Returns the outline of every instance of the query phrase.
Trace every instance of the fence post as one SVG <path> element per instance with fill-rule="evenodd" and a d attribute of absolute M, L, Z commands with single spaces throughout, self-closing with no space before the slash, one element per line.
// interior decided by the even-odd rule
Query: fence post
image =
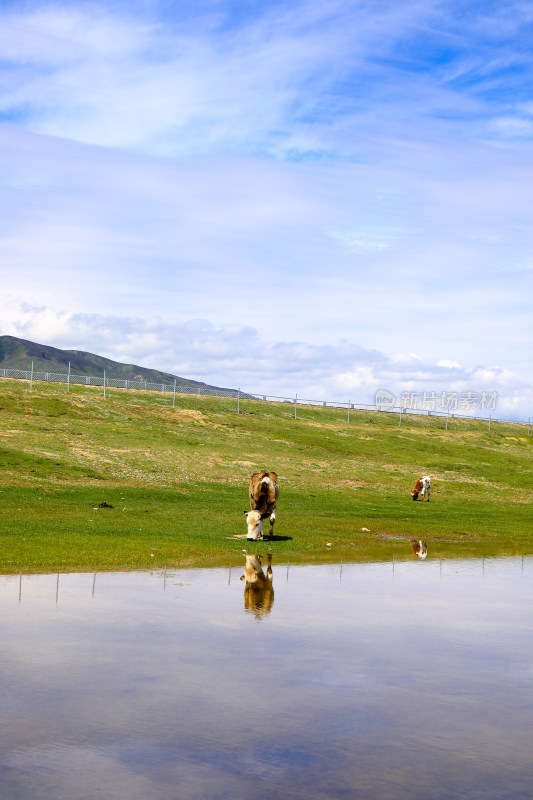
<path fill-rule="evenodd" d="M 33 370 L 34 362 L 32 361 L 31 369 L 30 386 L 30 392 L 32 391 L 33 375 Z"/>
<path fill-rule="evenodd" d="M 104 381 L 103 385 L 104 389 L 104 398 L 106 398 L 106 372 L 104 369 Z"/>
<path fill-rule="evenodd" d="M 448 430 L 448 424 L 449 412 L 447 412 L 446 423 L 446 430 Z"/>
<path fill-rule="evenodd" d="M 399 424 L 399 427 L 401 427 L 402 413 L 402 407 L 400 404 Z"/>
<path fill-rule="evenodd" d="M 490 434 L 491 428 L 491 415 L 489 415 L 489 422 L 488 431 Z"/>
<path fill-rule="evenodd" d="M 528 438 L 530 435 L 530 418 L 528 418 Z"/>
<path fill-rule="evenodd" d="M 294 404 L 294 419 L 298 418 L 297 417 L 297 394 L 295 395 Z"/>
<path fill-rule="evenodd" d="M 174 381 L 173 396 L 173 406 L 171 407 L 175 408 L 175 404 L 176 388 L 176 377 Z"/>
<path fill-rule="evenodd" d="M 348 425 L 350 422 L 350 412 L 351 402 L 349 399 L 348 404 Z"/>
<path fill-rule="evenodd" d="M 237 413 L 240 414 L 240 388 L 239 386 L 237 397 L 238 402 L 237 405 Z"/>
<path fill-rule="evenodd" d="M 70 389 L 70 375 L 71 365 L 69 360 L 68 368 L 67 385 L 67 390 L 69 393 Z"/>

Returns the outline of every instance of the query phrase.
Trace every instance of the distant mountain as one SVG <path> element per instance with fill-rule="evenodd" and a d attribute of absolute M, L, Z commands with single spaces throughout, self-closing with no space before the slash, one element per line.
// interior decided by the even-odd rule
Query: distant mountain
<path fill-rule="evenodd" d="M 215 389 L 237 394 L 237 390 L 213 386 L 200 382 L 132 364 L 121 363 L 88 352 L 75 350 L 64 350 L 11 336 L 0 336 L 0 368 L 26 370 L 30 370 L 33 361 L 33 371 L 67 373 L 69 362 L 72 374 L 103 378 L 104 370 L 108 378 L 156 383 L 173 384 L 175 379 L 178 387 L 201 388 L 205 390 Z"/>

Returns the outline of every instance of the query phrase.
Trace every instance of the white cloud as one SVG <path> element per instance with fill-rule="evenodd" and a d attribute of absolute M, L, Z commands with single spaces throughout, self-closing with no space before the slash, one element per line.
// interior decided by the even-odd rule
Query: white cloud
<path fill-rule="evenodd" d="M 295 341 L 276 341 L 264 339 L 254 327 L 231 325 L 216 326 L 203 319 L 164 319 L 159 317 L 143 318 L 63 313 L 58 314 L 48 307 L 11 307 L 10 320 L 4 325 L 4 333 L 67 349 L 86 350 L 126 363 L 134 363 L 213 384 L 260 394 L 320 400 L 373 404 L 377 389 L 386 388 L 399 400 L 402 392 L 417 393 L 420 404 L 424 395 L 456 392 L 499 393 L 497 415 L 525 419 L 530 415 L 533 398 L 533 386 L 520 376 L 498 366 L 466 367 L 442 365 L 414 357 L 366 349 L 347 341 L 325 346 Z"/>

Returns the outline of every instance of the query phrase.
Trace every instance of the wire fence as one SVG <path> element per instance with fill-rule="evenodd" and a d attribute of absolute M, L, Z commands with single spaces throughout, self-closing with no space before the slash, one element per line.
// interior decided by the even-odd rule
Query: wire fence
<path fill-rule="evenodd" d="M 76 385 L 97 386 L 105 388 L 116 388 L 183 393 L 187 394 L 204 393 L 211 396 L 232 397 L 237 397 L 238 390 L 218 389 L 214 387 L 204 387 L 200 384 L 196 386 L 192 384 L 170 384 L 133 380 L 117 379 L 106 376 L 89 376 L 70 373 L 46 372 L 23 369 L 7 369 L 0 369 L 0 377 L 37 381 L 65 383 L 69 385 Z M 204 390 L 208 388 L 208 393 Z"/>
<path fill-rule="evenodd" d="M 105 398 L 110 388 L 172 394 L 172 406 L 198 408 L 207 407 L 209 398 L 226 399 L 230 402 L 223 405 L 222 410 L 250 414 L 273 413 L 277 416 L 311 421 L 320 419 L 327 412 L 328 422 L 349 422 L 364 417 L 370 422 L 374 421 L 377 415 L 401 427 L 402 421 L 428 428 L 437 423 L 447 431 L 455 421 L 466 420 L 487 426 L 489 434 L 495 423 L 524 427 L 530 437 L 531 420 L 509 420 L 488 416 L 478 416 L 450 411 L 410 408 L 395 406 L 385 408 L 372 404 L 365 404 L 348 401 L 332 401 L 270 395 L 261 393 L 243 392 L 239 389 L 223 389 L 202 385 L 156 382 L 110 378 L 105 374 L 101 376 L 88 376 L 70 373 L 50 372 L 22 369 L 0 368 L 0 377 L 30 381 L 30 391 L 35 381 L 67 384 L 67 391 L 73 385 L 102 388 Z"/>

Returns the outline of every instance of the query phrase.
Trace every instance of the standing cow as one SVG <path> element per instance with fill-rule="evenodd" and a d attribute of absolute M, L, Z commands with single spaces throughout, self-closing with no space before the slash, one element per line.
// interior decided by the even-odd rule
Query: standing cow
<path fill-rule="evenodd" d="M 263 520 L 269 517 L 270 523 L 268 535 L 272 539 L 274 523 L 276 516 L 276 504 L 279 494 L 279 483 L 277 474 L 272 471 L 263 470 L 252 475 L 250 480 L 249 493 L 251 511 L 245 512 L 248 530 L 247 535 L 247 540 L 258 540 L 263 539 Z"/>
<path fill-rule="evenodd" d="M 414 489 L 410 492 L 414 501 L 418 500 L 420 493 L 422 501 L 426 499 L 429 503 L 430 497 L 430 487 L 431 481 L 429 476 L 424 476 L 421 478 L 417 479 Z"/>

